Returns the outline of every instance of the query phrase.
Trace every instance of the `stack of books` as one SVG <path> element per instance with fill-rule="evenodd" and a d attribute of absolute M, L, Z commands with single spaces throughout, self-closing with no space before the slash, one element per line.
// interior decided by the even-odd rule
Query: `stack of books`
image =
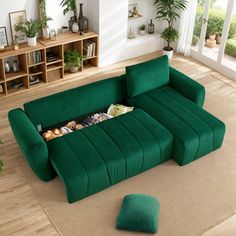
<path fill-rule="evenodd" d="M 96 43 L 89 40 L 87 40 L 84 42 L 83 49 L 83 55 L 87 58 L 95 57 L 96 55 Z"/>
<path fill-rule="evenodd" d="M 41 51 L 37 50 L 39 51 L 34 51 L 29 53 L 28 56 L 28 64 L 31 64 L 29 65 L 40 63 L 42 60 L 42 55 Z"/>

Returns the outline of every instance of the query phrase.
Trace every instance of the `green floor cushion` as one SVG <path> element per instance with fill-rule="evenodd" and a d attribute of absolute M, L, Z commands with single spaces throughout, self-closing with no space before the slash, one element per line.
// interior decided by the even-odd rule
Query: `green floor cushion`
<path fill-rule="evenodd" d="M 133 97 L 139 95 L 152 89 L 154 89 L 160 87 L 169 83 L 169 70 L 168 57 L 166 56 L 162 56 L 149 61 L 134 65 L 126 67 L 126 79 L 128 95 L 129 97 Z"/>
<path fill-rule="evenodd" d="M 166 86 L 159 89 L 152 90 L 146 93 L 131 99 L 130 98 L 130 103 L 135 106 L 143 109 L 151 115 L 173 133 L 174 137 L 174 145 L 173 156 L 179 165 L 184 165 L 207 154 L 212 151 L 220 147 L 223 141 L 225 130 L 225 125 L 218 119 L 194 103 L 184 97 L 176 91 L 168 86 Z"/>
<path fill-rule="evenodd" d="M 154 197 L 142 194 L 131 194 L 126 196 L 125 195 L 120 212 L 117 218 L 116 225 L 117 229 L 124 230 L 133 231 L 137 231 L 151 233 L 157 233 L 158 223 L 159 212 L 160 206 L 158 200 Z"/>
<path fill-rule="evenodd" d="M 142 110 L 138 109 L 134 111 L 80 130 L 47 142 L 51 162 L 57 173 L 63 181 L 66 187 L 68 201 L 73 202 L 106 188 L 123 180 L 155 166 L 169 159 L 171 155 L 173 140 L 173 135 L 165 128 L 154 119 Z"/>

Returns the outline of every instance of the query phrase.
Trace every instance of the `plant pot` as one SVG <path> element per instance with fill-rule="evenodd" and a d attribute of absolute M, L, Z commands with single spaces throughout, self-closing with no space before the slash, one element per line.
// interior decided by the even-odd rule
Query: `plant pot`
<path fill-rule="evenodd" d="M 169 60 L 171 60 L 173 56 L 173 49 L 171 50 L 167 50 L 163 49 L 163 51 L 162 49 L 163 55 L 167 55 Z"/>
<path fill-rule="evenodd" d="M 139 34 L 141 35 L 145 35 L 146 31 L 144 30 L 139 30 Z"/>
<path fill-rule="evenodd" d="M 209 35 L 209 39 L 210 41 L 214 41 L 216 37 L 215 33 L 214 35 Z"/>
<path fill-rule="evenodd" d="M 78 72 L 79 68 L 79 67 L 70 66 L 70 72 L 73 73 Z"/>
<path fill-rule="evenodd" d="M 37 45 L 37 41 L 36 36 L 32 38 L 27 37 L 29 38 L 27 38 L 28 42 L 28 46 L 32 47 Z"/>

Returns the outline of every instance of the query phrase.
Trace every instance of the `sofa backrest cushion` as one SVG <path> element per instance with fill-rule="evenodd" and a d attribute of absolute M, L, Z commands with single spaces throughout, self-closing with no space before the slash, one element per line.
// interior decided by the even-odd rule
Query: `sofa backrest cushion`
<path fill-rule="evenodd" d="M 95 112 L 104 109 L 113 103 L 124 103 L 126 100 L 125 76 L 120 76 L 100 81 L 83 86 L 68 90 L 35 100 L 24 104 L 24 109 L 26 113 L 29 117 L 33 124 L 37 127 L 37 125 L 41 125 L 43 129 L 80 117 L 92 112 Z"/>
<path fill-rule="evenodd" d="M 141 94 L 153 89 L 160 87 L 169 83 L 169 69 L 168 58 L 167 56 L 163 56 L 152 60 L 142 63 L 126 67 L 126 78 L 128 97 L 133 97 Z"/>

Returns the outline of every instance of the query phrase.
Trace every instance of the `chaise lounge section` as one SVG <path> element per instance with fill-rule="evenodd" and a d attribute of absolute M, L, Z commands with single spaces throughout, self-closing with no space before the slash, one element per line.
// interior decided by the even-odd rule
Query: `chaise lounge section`
<path fill-rule="evenodd" d="M 129 98 L 129 103 L 134 106 L 142 109 L 152 116 L 168 129 L 174 136 L 174 148 L 172 156 L 179 165 L 185 165 L 215 150 L 220 147 L 223 141 L 225 131 L 225 127 L 224 123 L 203 109 L 202 106 L 204 102 L 205 91 L 203 86 L 168 65 L 168 61 L 167 57 L 162 57 L 151 61 L 132 66 L 126 68 L 127 73 L 127 87 Z"/>

